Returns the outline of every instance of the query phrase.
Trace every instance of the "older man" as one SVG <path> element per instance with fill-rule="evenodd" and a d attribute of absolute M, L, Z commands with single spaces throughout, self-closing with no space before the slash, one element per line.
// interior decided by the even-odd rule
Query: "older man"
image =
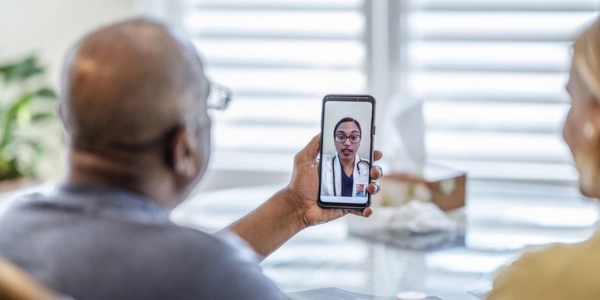
<path fill-rule="evenodd" d="M 19 199 L 0 217 L 0 255 L 9 259 L 54 289 L 79 299 L 275 299 L 286 297 L 262 273 L 257 263 L 302 229 L 352 213 L 364 216 L 371 215 L 371 210 L 320 209 L 316 204 L 318 178 L 316 160 L 320 140 L 315 138 L 296 156 L 293 175 L 290 183 L 253 212 L 215 235 L 176 226 L 168 219 L 168 212 L 182 202 L 205 172 L 210 152 L 210 121 L 206 109 L 210 84 L 204 75 L 201 62 L 190 42 L 160 24 L 138 18 L 106 27 L 87 35 L 70 53 L 65 64 L 62 83 L 62 97 L 59 109 L 68 137 L 68 169 L 63 183 L 53 195 L 30 195 Z M 378 179 L 380 174 L 373 168 L 372 176 Z M 376 192 L 375 185 L 370 185 L 370 193 Z M 375 158 L 381 158 L 381 153 L 376 151 Z"/>

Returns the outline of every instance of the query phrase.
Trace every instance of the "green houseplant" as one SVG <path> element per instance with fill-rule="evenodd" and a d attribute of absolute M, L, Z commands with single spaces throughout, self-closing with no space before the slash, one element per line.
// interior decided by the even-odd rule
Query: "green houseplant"
<path fill-rule="evenodd" d="M 45 69 L 40 65 L 38 60 L 34 55 L 16 62 L 0 65 L 0 180 L 10 180 L 22 178 L 38 178 L 38 166 L 41 158 L 46 150 L 46 146 L 49 136 L 44 133 L 50 122 L 56 122 L 54 111 L 57 97 L 54 91 L 45 85 L 44 78 Z"/>

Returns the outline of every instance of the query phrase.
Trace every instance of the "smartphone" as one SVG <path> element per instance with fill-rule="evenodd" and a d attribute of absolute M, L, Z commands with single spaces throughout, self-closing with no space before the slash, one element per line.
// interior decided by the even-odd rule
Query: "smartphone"
<path fill-rule="evenodd" d="M 371 180 L 370 172 L 373 156 L 373 143 L 375 132 L 375 98 L 369 95 L 326 95 L 323 99 L 322 106 L 321 129 L 321 146 L 319 156 L 319 183 L 318 206 L 325 208 L 353 208 L 357 209 L 369 207 L 371 202 L 371 196 L 366 189 Z"/>

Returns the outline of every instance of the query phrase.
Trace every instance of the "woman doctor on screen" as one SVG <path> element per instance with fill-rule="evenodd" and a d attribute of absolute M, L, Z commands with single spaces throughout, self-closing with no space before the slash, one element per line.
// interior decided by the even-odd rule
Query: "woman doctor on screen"
<path fill-rule="evenodd" d="M 361 137 L 361 128 L 359 122 L 352 118 L 347 117 L 340 120 L 334 128 L 334 142 L 337 154 L 333 155 L 323 155 L 322 161 L 321 192 L 322 196 L 364 197 L 367 195 L 360 189 L 361 185 L 364 187 L 368 180 L 368 170 L 370 169 L 368 161 L 360 158 L 357 153 L 360 147 Z"/>

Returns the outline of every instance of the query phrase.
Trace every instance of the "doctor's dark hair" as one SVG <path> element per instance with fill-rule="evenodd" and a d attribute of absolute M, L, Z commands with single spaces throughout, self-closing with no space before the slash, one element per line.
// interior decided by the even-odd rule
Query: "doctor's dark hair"
<path fill-rule="evenodd" d="M 361 126 L 360 125 L 358 121 L 350 117 L 346 117 L 337 122 L 336 126 L 335 124 L 333 135 L 335 136 L 335 135 L 340 124 L 347 122 L 354 122 L 357 126 L 359 130 L 359 133 L 362 134 Z"/>

